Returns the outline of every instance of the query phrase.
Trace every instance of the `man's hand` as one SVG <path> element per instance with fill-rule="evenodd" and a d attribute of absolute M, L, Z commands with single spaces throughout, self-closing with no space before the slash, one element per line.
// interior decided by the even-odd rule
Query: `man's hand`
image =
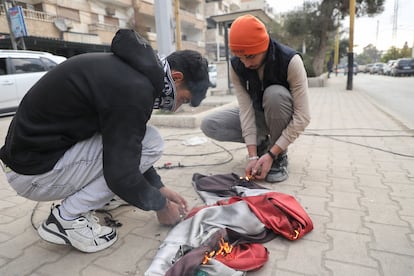
<path fill-rule="evenodd" d="M 246 167 L 245 168 L 245 176 L 254 177 L 255 177 L 256 173 L 257 175 L 258 173 L 256 170 L 253 174 L 254 168 L 258 160 L 249 160 L 249 161 Z"/>
<path fill-rule="evenodd" d="M 165 225 L 174 225 L 181 221 L 182 217 L 183 219 L 183 214 L 181 214 L 180 207 L 180 206 L 173 202 L 168 199 L 166 199 L 166 203 L 164 208 L 156 212 L 159 223 Z"/>
<path fill-rule="evenodd" d="M 246 174 L 260 180 L 265 178 L 270 170 L 271 166 L 272 166 L 273 160 L 268 154 L 263 154 L 258 160 L 254 160 L 250 161 L 249 162 L 245 170 Z"/>
<path fill-rule="evenodd" d="M 181 212 L 184 214 L 188 212 L 188 204 L 186 200 L 178 193 L 164 186 L 159 190 L 164 197 L 175 203 L 179 205 L 181 209 Z"/>
<path fill-rule="evenodd" d="M 160 223 L 166 225 L 174 225 L 178 223 L 181 219 L 185 217 L 188 211 L 188 204 L 186 200 L 180 195 L 176 192 L 166 187 L 162 187 L 160 190 L 161 194 L 166 198 L 166 204 L 164 208 L 156 212 L 157 213 L 157 217 Z"/>

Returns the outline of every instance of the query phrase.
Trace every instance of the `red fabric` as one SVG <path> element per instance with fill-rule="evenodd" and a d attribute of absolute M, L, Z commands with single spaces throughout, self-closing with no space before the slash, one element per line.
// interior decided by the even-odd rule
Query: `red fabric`
<path fill-rule="evenodd" d="M 260 268 L 267 262 L 269 253 L 265 247 L 261 244 L 255 243 L 249 244 L 239 244 L 235 246 L 229 254 L 225 255 L 218 255 L 214 258 L 227 266 L 237 270 L 244 271 L 250 271 L 255 270 Z"/>
<path fill-rule="evenodd" d="M 219 202 L 219 205 L 227 205 L 242 200 L 248 203 L 250 208 L 264 225 L 271 229 L 276 233 L 278 233 L 290 240 L 295 240 L 300 238 L 307 233 L 313 230 L 313 225 L 312 221 L 306 212 L 296 200 L 294 197 L 286 194 L 275 192 L 270 192 L 258 196 L 240 197 L 233 197 L 227 200 Z"/>

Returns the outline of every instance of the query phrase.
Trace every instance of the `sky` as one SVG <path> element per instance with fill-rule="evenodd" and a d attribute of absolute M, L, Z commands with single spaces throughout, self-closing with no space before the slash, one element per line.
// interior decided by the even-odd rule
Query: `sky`
<path fill-rule="evenodd" d="M 384 12 L 374 17 L 370 17 L 366 16 L 355 19 L 354 32 L 354 53 L 361 53 L 364 47 L 370 44 L 376 46 L 378 50 L 386 51 L 389 47 L 394 46 L 401 49 L 406 41 L 410 47 L 413 47 L 414 41 L 414 0 L 398 0 L 398 6 L 397 29 L 395 41 L 393 38 L 393 26 L 394 4 L 396 0 L 385 0 L 384 8 Z M 267 2 L 273 7 L 275 12 L 286 12 L 302 6 L 304 0 L 271 0 Z M 349 31 L 349 17 L 346 17 L 342 23 L 342 27 L 345 31 Z"/>

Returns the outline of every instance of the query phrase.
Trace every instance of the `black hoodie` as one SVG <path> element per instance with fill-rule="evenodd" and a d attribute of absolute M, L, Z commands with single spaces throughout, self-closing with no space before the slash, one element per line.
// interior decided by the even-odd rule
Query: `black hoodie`
<path fill-rule="evenodd" d="M 154 99 L 161 94 L 164 83 L 164 71 L 152 48 L 135 31 L 123 29 L 118 31 L 112 42 L 111 53 L 90 53 L 72 57 L 43 76 L 29 91 L 22 100 L 9 128 L 5 143 L 0 152 L 0 159 L 14 171 L 20 174 L 31 175 L 42 174 L 52 169 L 57 162 L 71 146 L 98 133 L 102 134 L 103 148 L 103 171 L 108 187 L 116 194 L 131 204 L 145 210 L 160 210 L 165 204 L 165 199 L 157 189 L 163 186 L 153 167 L 144 175 L 139 172 L 142 144 L 146 129 L 146 125 L 151 116 Z"/>

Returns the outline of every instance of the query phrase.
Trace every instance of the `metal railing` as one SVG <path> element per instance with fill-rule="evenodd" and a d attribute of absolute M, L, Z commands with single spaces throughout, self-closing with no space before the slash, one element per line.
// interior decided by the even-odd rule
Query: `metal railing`
<path fill-rule="evenodd" d="M 53 15 L 43 12 L 25 9 L 23 9 L 24 17 L 28 19 L 31 19 L 39 21 L 48 22 L 54 22 L 57 18 L 57 16 Z"/>

